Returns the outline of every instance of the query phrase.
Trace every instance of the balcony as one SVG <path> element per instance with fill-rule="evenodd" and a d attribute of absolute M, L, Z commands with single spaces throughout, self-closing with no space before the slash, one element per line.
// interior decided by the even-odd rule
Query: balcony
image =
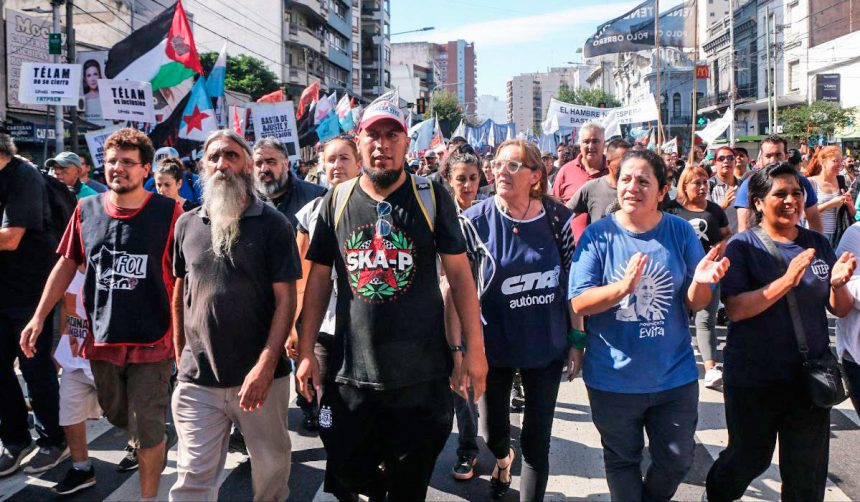
<path fill-rule="evenodd" d="M 315 32 L 303 27 L 293 24 L 289 25 L 288 35 L 285 42 L 305 46 L 315 51 L 325 53 L 325 49 L 326 43 L 319 33 Z"/>
<path fill-rule="evenodd" d="M 298 10 L 306 15 L 315 19 L 321 23 L 327 22 L 328 10 L 328 0 L 285 0 L 285 8 L 295 7 Z"/>

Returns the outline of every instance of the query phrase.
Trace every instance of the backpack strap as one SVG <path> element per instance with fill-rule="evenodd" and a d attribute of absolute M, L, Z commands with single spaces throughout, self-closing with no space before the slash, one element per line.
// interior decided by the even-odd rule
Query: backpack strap
<path fill-rule="evenodd" d="M 432 233 L 435 229 L 436 205 L 435 193 L 431 181 L 426 177 L 410 174 L 410 182 L 420 207 Z"/>
<path fill-rule="evenodd" d="M 343 213 L 346 208 L 349 199 L 352 194 L 359 179 L 359 177 L 355 177 L 355 178 L 339 184 L 333 189 L 332 201 L 334 205 L 334 228 L 336 231 Z"/>

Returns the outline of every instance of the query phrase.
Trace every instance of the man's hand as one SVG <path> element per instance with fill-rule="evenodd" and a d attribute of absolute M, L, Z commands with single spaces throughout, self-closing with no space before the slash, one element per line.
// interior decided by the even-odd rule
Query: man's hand
<path fill-rule="evenodd" d="M 295 324 L 293 324 L 285 346 L 288 357 L 294 361 L 298 361 L 298 334 L 295 328 Z"/>
<path fill-rule="evenodd" d="M 727 190 L 725 196 L 720 205 L 724 210 L 729 208 L 733 206 L 736 199 L 737 190 L 737 186 L 733 186 Z"/>
<path fill-rule="evenodd" d="M 582 363 L 584 355 L 584 349 L 578 349 L 572 346 L 569 350 L 567 364 L 567 377 L 568 381 L 572 381 L 580 372 L 582 368 Z"/>
<path fill-rule="evenodd" d="M 37 353 L 35 346 L 38 338 L 42 332 L 43 328 L 43 321 L 35 317 L 33 317 L 23 329 L 20 335 L 20 348 L 27 358 L 32 358 Z"/>
<path fill-rule="evenodd" d="M 245 378 L 238 394 L 240 407 L 245 411 L 252 411 L 261 407 L 266 400 L 273 381 L 274 372 L 277 364 L 277 359 L 273 362 L 266 359 L 260 359 L 254 366 Z"/>
<path fill-rule="evenodd" d="M 464 354 L 460 351 L 452 352 L 453 363 L 453 367 L 449 382 L 450 389 L 455 392 L 468 401 L 468 388 L 470 384 L 468 380 L 468 375 L 466 375 L 465 382 L 463 378 Z M 462 387 L 465 384 L 465 389 Z"/>
<path fill-rule="evenodd" d="M 488 370 L 488 366 L 486 358 L 483 352 L 468 349 L 463 359 L 464 366 L 461 372 L 460 381 L 460 394 L 468 397 L 468 391 L 470 384 L 473 390 L 473 399 L 476 404 L 485 391 L 486 387 L 486 378 Z"/>
<path fill-rule="evenodd" d="M 313 402 L 313 395 L 311 392 L 309 381 L 312 381 L 319 399 L 322 397 L 321 380 L 318 362 L 313 354 L 300 356 L 296 372 L 296 376 L 299 386 L 298 390 L 305 398 L 309 402 Z"/>

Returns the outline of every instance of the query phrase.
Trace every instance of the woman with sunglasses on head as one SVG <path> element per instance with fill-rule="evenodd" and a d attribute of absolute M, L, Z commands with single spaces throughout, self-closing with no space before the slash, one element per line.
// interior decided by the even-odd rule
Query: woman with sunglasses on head
<path fill-rule="evenodd" d="M 782 480 L 781 499 L 788 501 L 820 501 L 824 499 L 828 468 L 830 427 L 830 409 L 814 405 L 805 381 L 805 357 L 801 355 L 790 304 L 796 303 L 795 313 L 805 334 L 808 358 L 817 359 L 830 353 L 827 311 L 838 317 L 848 314 L 854 302 L 846 285 L 855 269 L 855 257 L 847 251 L 837 258 L 824 235 L 798 226 L 805 199 L 800 177 L 791 164 L 782 162 L 768 166 L 753 174 L 749 182 L 749 206 L 755 210 L 756 226 L 733 237 L 726 247 L 726 255 L 733 264 L 721 283 L 722 293 L 730 323 L 724 355 L 724 391 L 728 444 L 708 472 L 706 487 L 708 501 L 719 502 L 740 499 L 752 481 L 770 467 L 776 445 L 779 440 L 779 466 Z"/>
<path fill-rule="evenodd" d="M 551 429 L 562 369 L 567 364 L 569 380 L 579 372 L 582 355 L 582 320 L 572 316 L 563 296 L 573 248 L 569 209 L 545 195 L 547 180 L 540 152 L 534 144 L 523 140 L 507 140 L 501 144 L 492 165 L 497 191 L 495 196 L 480 202 L 463 212 L 461 221 L 467 244 L 467 253 L 476 265 L 484 329 L 484 339 L 489 369 L 486 380 L 485 409 L 481 410 L 486 423 L 488 446 L 497 460 L 491 479 L 491 496 L 499 498 L 507 492 L 511 481 L 511 468 L 515 455 L 510 445 L 510 396 L 515 370 L 520 368 L 525 396 L 523 424 L 520 442 L 523 456 L 520 500 L 543 500 L 549 473 L 549 452 Z"/>
<path fill-rule="evenodd" d="M 726 214 L 717 203 L 707 200 L 709 183 L 708 174 L 704 168 L 694 165 L 687 168 L 682 172 L 678 182 L 678 192 L 676 198 L 665 205 L 664 211 L 682 218 L 690 224 L 706 252 L 715 247 L 722 246 L 731 233 Z M 719 284 L 712 294 L 711 301 L 706 308 L 695 313 L 696 337 L 697 346 L 701 354 L 705 371 L 704 383 L 707 388 L 717 388 L 722 382 L 722 373 L 716 366 L 717 349 L 716 320 L 719 303 Z"/>
<path fill-rule="evenodd" d="M 669 189 L 665 163 L 656 153 L 646 150 L 630 150 L 622 159 L 617 182 L 619 210 L 588 226 L 579 240 L 570 279 L 569 295 L 574 312 L 588 317 L 584 373 L 594 423 L 600 434 L 611 499 L 620 501 L 671 500 L 693 463 L 695 444 L 694 437 L 698 416 L 698 374 L 690 340 L 688 311 L 699 311 L 711 302 L 711 289 L 728 269 L 728 261 L 719 259 L 717 246 L 706 253 L 689 223 L 658 208 Z M 645 431 L 648 435 L 651 463 L 643 478 L 641 463 Z"/>
<path fill-rule="evenodd" d="M 844 207 L 853 223 L 856 212 L 853 201 L 848 193 L 848 184 L 843 176 L 839 175 L 842 165 L 842 154 L 839 146 L 831 145 L 823 148 L 816 152 L 807 167 L 805 174 L 811 183 L 816 193 L 818 200 L 818 209 L 820 213 L 823 226 L 823 233 L 834 248 L 837 244 L 842 234 L 837 235 L 837 225 L 840 209 Z"/>
<path fill-rule="evenodd" d="M 353 139 L 346 137 L 337 137 L 327 141 L 321 149 L 319 163 L 322 173 L 331 189 L 343 182 L 359 176 L 360 170 L 358 149 Z M 303 275 L 296 283 L 297 292 L 296 319 L 299 317 L 311 262 L 305 258 L 314 229 L 321 209 L 323 197 L 320 196 L 307 204 L 295 214 L 298 221 L 296 240 L 302 262 Z M 335 311 L 337 299 L 336 281 L 334 281 L 332 292 L 314 349 L 319 364 L 321 379 L 325 381 L 329 349 L 333 342 L 335 329 Z M 298 357 L 298 338 L 294 322 L 293 329 L 287 342 L 287 355 L 295 361 Z M 317 425 L 316 413 L 307 412 L 305 418 L 305 429 L 315 430 Z M 337 278 L 333 269 L 332 279 Z"/>

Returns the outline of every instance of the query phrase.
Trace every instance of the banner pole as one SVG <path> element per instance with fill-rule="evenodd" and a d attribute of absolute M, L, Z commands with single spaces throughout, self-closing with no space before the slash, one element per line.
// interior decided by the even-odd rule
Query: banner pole
<path fill-rule="evenodd" d="M 660 28 L 659 17 L 659 0 L 655 0 L 655 10 L 654 14 L 655 20 L 655 33 L 654 31 L 655 41 L 656 71 L 656 89 L 658 105 L 657 154 L 661 153 L 664 136 L 663 131 L 662 117 L 663 99 L 661 89 L 661 64 L 659 26 Z"/>
<path fill-rule="evenodd" d="M 697 64 L 699 60 L 698 21 L 698 0 L 693 0 L 694 18 L 693 28 L 694 34 L 694 53 L 693 76 L 693 80 L 691 124 L 691 143 L 688 155 L 688 165 L 692 165 L 696 159 L 694 155 L 695 149 L 696 128 L 697 116 L 697 96 L 698 85 Z"/>

